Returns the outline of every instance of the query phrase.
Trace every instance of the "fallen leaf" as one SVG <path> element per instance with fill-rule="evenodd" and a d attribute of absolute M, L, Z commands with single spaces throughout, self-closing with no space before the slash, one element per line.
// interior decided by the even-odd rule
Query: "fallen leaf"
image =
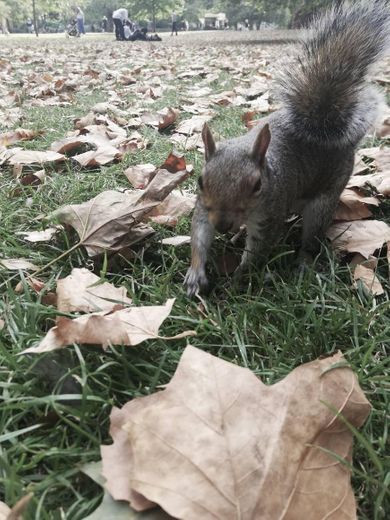
<path fill-rule="evenodd" d="M 127 502 L 123 502 L 113 500 L 109 493 L 105 490 L 102 502 L 92 514 L 84 518 L 84 520 L 166 520 L 173 519 L 159 508 L 155 508 L 151 511 L 140 513 L 131 508 Z M 102 487 L 104 487 L 105 479 L 101 476 L 102 466 L 102 461 L 85 464 L 80 468 L 82 472 Z"/>
<path fill-rule="evenodd" d="M 0 260 L 0 267 L 3 267 L 9 270 L 31 270 L 35 271 L 39 268 L 34 264 L 27 260 L 23 258 L 18 258 L 14 259 L 10 258 L 3 258 L 1 259 Z"/>
<path fill-rule="evenodd" d="M 19 500 L 17 502 L 12 508 L 12 509 L 7 506 L 4 502 L 0 502 L 0 520 L 22 520 L 25 511 L 30 501 L 33 496 L 33 493 L 29 493 L 23 497 Z"/>
<path fill-rule="evenodd" d="M 379 249 L 390 240 L 390 227 L 386 222 L 375 220 L 343 222 L 333 224 L 327 231 L 327 237 L 332 241 L 332 245 L 337 251 L 346 252 L 360 252 L 365 258 L 369 258 L 375 251 Z"/>
<path fill-rule="evenodd" d="M 118 149 L 123 153 L 129 152 L 130 153 L 135 153 L 140 150 L 147 148 L 148 142 L 138 131 L 133 131 L 130 136 L 117 145 Z"/>
<path fill-rule="evenodd" d="M 185 180 L 187 179 L 190 173 L 186 170 L 183 170 L 173 173 L 163 169 L 158 169 L 152 180 L 149 183 L 146 189 L 143 193 L 142 199 L 144 200 L 163 201 L 172 191 L 175 188 Z"/>
<path fill-rule="evenodd" d="M 363 188 L 369 186 L 371 186 L 375 188 L 377 192 L 385 196 L 390 196 L 390 169 L 382 172 L 376 172 L 371 174 L 363 175 L 353 175 L 349 180 L 347 186 L 349 188 Z"/>
<path fill-rule="evenodd" d="M 179 171 L 186 170 L 186 162 L 183 156 L 184 155 L 178 154 L 179 153 L 172 151 L 162 165 L 159 168 L 167 170 L 171 173 L 175 173 Z"/>
<path fill-rule="evenodd" d="M 175 190 L 168 195 L 163 202 L 149 212 L 145 218 L 146 222 L 151 221 L 163 225 L 173 226 L 177 225 L 179 218 L 189 215 L 194 208 L 196 200 L 196 195 L 183 195 L 179 190 Z"/>
<path fill-rule="evenodd" d="M 253 120 L 256 115 L 257 115 L 257 111 L 253 110 L 245 112 L 241 117 L 241 121 L 242 120 L 246 128 L 251 128 L 260 122 L 258 121 L 260 120 Z"/>
<path fill-rule="evenodd" d="M 134 188 L 139 189 L 144 189 L 150 181 L 153 175 L 156 171 L 156 167 L 152 164 L 148 163 L 128 167 L 124 172 L 124 174 L 130 182 Z"/>
<path fill-rule="evenodd" d="M 351 462 L 353 433 L 334 411 L 340 413 L 356 428 L 363 424 L 370 410 L 370 406 L 358 384 L 357 379 L 340 354 L 300 366 L 277 384 L 266 386 L 252 372 L 188 345 L 173 377 L 163 390 L 146 397 L 136 398 L 126 404 L 121 410 L 114 408 L 111 414 L 110 433 L 114 440 L 112 445 L 101 447 L 106 488 L 116 500 L 127 500 L 133 508 L 142 511 L 157 503 L 174 518 L 199 519 L 267 518 L 316 519 L 328 517 L 356 519 L 356 506 L 350 482 L 350 470 L 341 461 Z"/>
<path fill-rule="evenodd" d="M 372 148 L 367 148 L 358 150 L 357 154 L 361 157 L 366 157 L 374 160 L 375 168 L 379 171 L 390 170 L 390 148 L 380 147 L 374 147 Z"/>
<path fill-rule="evenodd" d="M 7 146 L 15 143 L 19 141 L 31 140 L 38 136 L 42 135 L 42 131 L 33 130 L 29 130 L 21 128 L 16 129 L 5 133 L 0 134 L 0 145 Z"/>
<path fill-rule="evenodd" d="M 102 283 L 102 280 L 95 274 L 84 268 L 73 268 L 71 274 L 64 278 L 57 280 L 57 306 L 58 310 L 65 313 L 70 312 L 81 312 L 90 313 L 98 311 L 111 311 L 119 305 L 123 306 L 132 304 L 132 300 L 127 297 L 127 290 L 123 287 L 116 287 L 107 282 Z"/>
<path fill-rule="evenodd" d="M 36 243 L 37 242 L 45 242 L 50 241 L 53 237 L 62 227 L 60 225 L 55 227 L 50 227 L 45 229 L 41 231 L 21 232 L 17 232 L 17 234 L 23 236 L 24 239 L 30 242 Z"/>
<path fill-rule="evenodd" d="M 161 130 L 165 129 L 173 124 L 177 119 L 179 112 L 171 107 L 169 107 L 154 114 L 148 113 L 141 115 L 141 119 L 144 123 L 157 129 Z"/>
<path fill-rule="evenodd" d="M 91 167 L 103 165 L 107 164 L 114 161 L 118 161 L 122 159 L 122 152 L 112 145 L 107 144 L 98 147 L 97 150 L 92 150 L 73 156 L 73 159 L 78 162 L 81 166 L 86 167 Z"/>
<path fill-rule="evenodd" d="M 37 151 L 17 149 L 10 149 L 11 155 L 8 160 L 9 164 L 13 165 L 18 164 L 42 164 L 50 162 L 58 162 L 66 160 L 66 157 L 63 155 L 53 151 Z"/>
<path fill-rule="evenodd" d="M 204 153 L 204 147 L 202 139 L 200 132 L 190 136 L 177 133 L 175 133 L 171 136 L 170 141 L 176 146 L 181 147 L 187 151 L 194 150 L 198 150 Z"/>
<path fill-rule="evenodd" d="M 191 238 L 190 236 L 182 235 L 178 235 L 176 236 L 162 239 L 161 242 L 164 245 L 168 245 L 177 247 L 183 245 L 191 243 Z"/>
<path fill-rule="evenodd" d="M 19 178 L 19 183 L 24 186 L 31 186 L 36 187 L 44 183 L 46 178 L 46 171 L 43 169 L 40 170 L 33 173 L 22 174 Z"/>
<path fill-rule="evenodd" d="M 360 281 L 364 286 L 368 292 L 374 295 L 381 295 L 385 292 L 379 280 L 376 275 L 374 270 L 364 265 L 360 264 L 355 267 L 353 274 L 353 278 L 355 282 L 355 286 L 357 286 L 357 281 Z"/>
<path fill-rule="evenodd" d="M 170 313 L 175 300 L 170 298 L 165 305 L 157 306 L 133 307 L 117 310 L 113 312 L 107 311 L 83 315 L 73 320 L 62 316 L 57 318 L 57 325 L 51 329 L 37 347 L 26 348 L 22 353 L 40 353 L 55 350 L 74 343 L 100 345 L 104 348 L 110 345 L 117 345 L 134 346 L 149 339 L 161 338 L 158 333 L 160 326 Z M 186 331 L 172 337 L 166 337 L 161 339 L 178 339 L 195 335 L 195 331 Z"/>
<path fill-rule="evenodd" d="M 348 221 L 357 220 L 369 217 L 373 215 L 367 205 L 379 206 L 379 200 L 375 197 L 369 197 L 362 195 L 357 191 L 352 189 L 346 188 L 341 194 L 338 206 L 334 215 L 334 220 L 346 220 Z"/>
<path fill-rule="evenodd" d="M 49 219 L 54 219 L 63 224 L 67 224 L 73 227 L 79 235 L 81 245 L 85 247 L 89 256 L 95 256 L 106 251 L 118 251 L 139 241 L 140 237 L 137 233 L 137 225 L 145 214 L 158 204 L 158 201 L 142 201 L 143 191 L 121 193 L 110 189 L 101 193 L 92 199 L 84 203 L 64 206 L 49 215 Z"/>
<path fill-rule="evenodd" d="M 193 116 L 192 118 L 181 121 L 177 127 L 176 132 L 180 134 L 191 135 L 195 133 L 199 133 L 201 132 L 205 122 L 211 121 L 212 116 L 206 115 L 200 115 L 198 116 Z"/>

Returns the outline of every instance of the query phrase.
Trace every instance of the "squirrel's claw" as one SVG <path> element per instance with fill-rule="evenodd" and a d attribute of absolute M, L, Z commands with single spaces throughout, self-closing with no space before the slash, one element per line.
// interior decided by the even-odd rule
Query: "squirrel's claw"
<path fill-rule="evenodd" d="M 186 287 L 187 295 L 190 297 L 192 297 L 200 291 L 206 288 L 208 284 L 207 278 L 204 272 L 196 270 L 190 267 L 187 272 L 184 281 L 184 286 Z"/>

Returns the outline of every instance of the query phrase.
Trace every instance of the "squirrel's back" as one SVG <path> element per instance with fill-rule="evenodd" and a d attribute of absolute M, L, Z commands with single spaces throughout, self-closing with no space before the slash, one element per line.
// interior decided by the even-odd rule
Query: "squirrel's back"
<path fill-rule="evenodd" d="M 281 80 L 281 93 L 284 104 L 282 114 L 286 130 L 299 139 L 325 146 L 341 147 L 349 144 L 355 146 L 375 121 L 380 97 L 377 91 L 367 83 L 367 75 L 371 66 L 388 50 L 390 27 L 390 15 L 388 6 L 385 0 L 358 1 L 354 4 L 344 3 L 334 7 L 313 22 L 308 36 L 302 42 L 303 50 L 296 67 L 292 67 L 285 72 Z"/>

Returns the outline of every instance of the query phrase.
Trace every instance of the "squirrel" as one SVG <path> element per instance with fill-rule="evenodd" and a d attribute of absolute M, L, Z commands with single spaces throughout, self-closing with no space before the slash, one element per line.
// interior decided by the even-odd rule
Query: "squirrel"
<path fill-rule="evenodd" d="M 339 198 L 353 171 L 355 150 L 359 142 L 374 123 L 383 96 L 366 81 L 371 66 L 387 51 L 390 30 L 390 14 L 385 0 L 359 1 L 353 4 L 343 3 L 331 8 L 313 22 L 309 32 L 301 42 L 302 51 L 295 64 L 283 72 L 279 82 L 282 107 L 264 119 L 246 135 L 216 143 L 206 123 L 201 134 L 205 149 L 205 166 L 198 181 L 199 191 L 192 221 L 191 243 L 192 259 L 184 281 L 189 297 L 204 289 L 208 283 L 205 270 L 208 253 L 216 231 L 223 233 L 236 230 L 245 223 L 247 232 L 245 249 L 237 273 L 243 273 L 252 261 L 265 258 L 282 233 L 285 221 L 289 213 L 300 212 L 303 218 L 302 242 L 298 258 L 303 264 L 317 254 L 338 203 Z"/>

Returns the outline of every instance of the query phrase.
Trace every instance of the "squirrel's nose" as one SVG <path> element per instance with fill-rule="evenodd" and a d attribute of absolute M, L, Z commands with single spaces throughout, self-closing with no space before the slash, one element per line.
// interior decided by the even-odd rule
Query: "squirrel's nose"
<path fill-rule="evenodd" d="M 218 222 L 215 226 L 216 230 L 221 233 L 227 233 L 232 227 L 232 222 L 228 221 L 221 221 L 223 222 Z"/>

